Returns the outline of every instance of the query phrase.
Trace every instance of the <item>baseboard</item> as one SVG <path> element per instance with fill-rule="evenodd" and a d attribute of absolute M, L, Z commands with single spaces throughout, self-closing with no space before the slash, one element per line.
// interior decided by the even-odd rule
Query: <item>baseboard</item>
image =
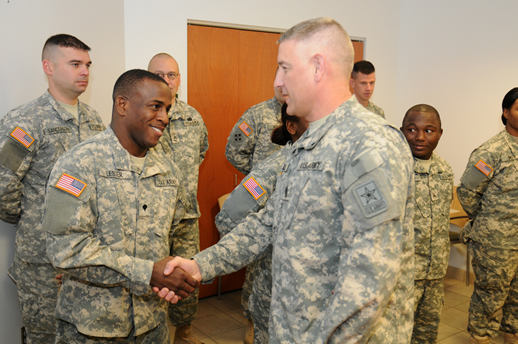
<path fill-rule="evenodd" d="M 446 276 L 455 279 L 462 281 L 466 281 L 466 270 L 459 268 L 451 266 L 448 266 L 446 274 Z M 471 270 L 470 273 L 470 284 L 472 284 L 474 280 L 475 277 L 473 272 Z"/>

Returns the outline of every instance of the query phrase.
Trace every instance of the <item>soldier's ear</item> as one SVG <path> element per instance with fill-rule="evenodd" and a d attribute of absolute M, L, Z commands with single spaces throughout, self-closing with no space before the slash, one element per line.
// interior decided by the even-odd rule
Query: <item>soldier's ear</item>
<path fill-rule="evenodd" d="M 116 97 L 114 104 L 115 108 L 117 112 L 120 116 L 125 116 L 129 105 L 129 100 L 125 97 L 122 95 L 120 95 Z"/>

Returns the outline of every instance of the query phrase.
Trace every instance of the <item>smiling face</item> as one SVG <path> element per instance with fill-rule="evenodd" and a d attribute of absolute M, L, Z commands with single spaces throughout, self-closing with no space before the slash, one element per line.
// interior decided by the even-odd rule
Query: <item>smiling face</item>
<path fill-rule="evenodd" d="M 171 91 L 166 84 L 150 79 L 145 79 L 140 82 L 138 89 L 132 92 L 131 96 L 125 99 L 125 125 L 127 134 L 125 142 L 120 141 L 124 148 L 132 155 L 138 157 L 144 157 L 148 149 L 157 145 L 163 131 L 169 122 L 167 114 L 171 106 Z"/>
<path fill-rule="evenodd" d="M 504 109 L 503 112 L 504 117 L 507 119 L 506 128 L 506 129 L 510 135 L 514 136 L 518 136 L 518 100 L 513 103 L 513 105 L 509 108 L 511 109 Z"/>
<path fill-rule="evenodd" d="M 426 111 L 410 111 L 404 120 L 402 130 L 410 146 L 413 156 L 419 159 L 426 160 L 430 159 L 434 150 L 437 146 L 443 132 L 441 126 L 439 119 L 435 113 Z"/>
<path fill-rule="evenodd" d="M 89 69 L 92 62 L 91 61 L 88 51 L 81 50 L 70 47 L 62 47 L 56 46 L 48 49 L 52 50 L 48 54 L 48 59 L 43 60 L 43 64 L 44 70 L 48 77 L 49 81 L 49 90 L 55 99 L 64 103 L 75 104 L 79 95 L 86 91 L 89 79 Z"/>

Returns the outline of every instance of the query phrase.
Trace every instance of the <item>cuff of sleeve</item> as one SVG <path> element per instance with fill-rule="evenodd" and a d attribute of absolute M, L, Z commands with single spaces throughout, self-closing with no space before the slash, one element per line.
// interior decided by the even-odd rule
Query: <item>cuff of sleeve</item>
<path fill-rule="evenodd" d="M 142 295 L 147 294 L 151 292 L 151 288 L 150 284 L 153 267 L 154 263 L 152 261 L 139 258 L 131 257 L 125 257 L 132 262 L 128 262 L 128 266 L 131 266 L 129 276 L 130 280 L 129 287 L 132 294 L 138 295 Z"/>
<path fill-rule="evenodd" d="M 205 250 L 195 255 L 192 259 L 198 264 L 202 278 L 202 284 L 208 284 L 212 283 L 215 277 L 217 276 L 214 267 L 215 264 L 211 264 L 214 260 L 208 251 L 209 250 Z"/>

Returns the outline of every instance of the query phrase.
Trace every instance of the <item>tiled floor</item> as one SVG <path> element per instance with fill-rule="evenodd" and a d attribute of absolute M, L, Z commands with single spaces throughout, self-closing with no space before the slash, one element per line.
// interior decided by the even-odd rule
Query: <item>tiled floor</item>
<path fill-rule="evenodd" d="M 241 296 L 241 290 L 223 294 L 221 301 L 214 297 L 202 299 L 199 303 L 197 317 L 192 326 L 193 331 L 205 344 L 240 344 L 244 342 L 245 329 L 247 321 L 242 314 L 240 302 Z M 441 323 L 439 329 L 438 344 L 469 344 L 469 335 L 467 331 L 469 301 L 473 290 L 473 283 L 468 287 L 461 281 L 447 277 L 444 281 L 445 285 L 445 304 L 442 313 Z M 501 332 L 498 337 L 492 340 L 492 344 L 503 344 L 503 336 Z M 176 340 L 173 344 L 185 344 L 180 340 Z M 170 332 L 174 333 L 173 327 Z"/>

